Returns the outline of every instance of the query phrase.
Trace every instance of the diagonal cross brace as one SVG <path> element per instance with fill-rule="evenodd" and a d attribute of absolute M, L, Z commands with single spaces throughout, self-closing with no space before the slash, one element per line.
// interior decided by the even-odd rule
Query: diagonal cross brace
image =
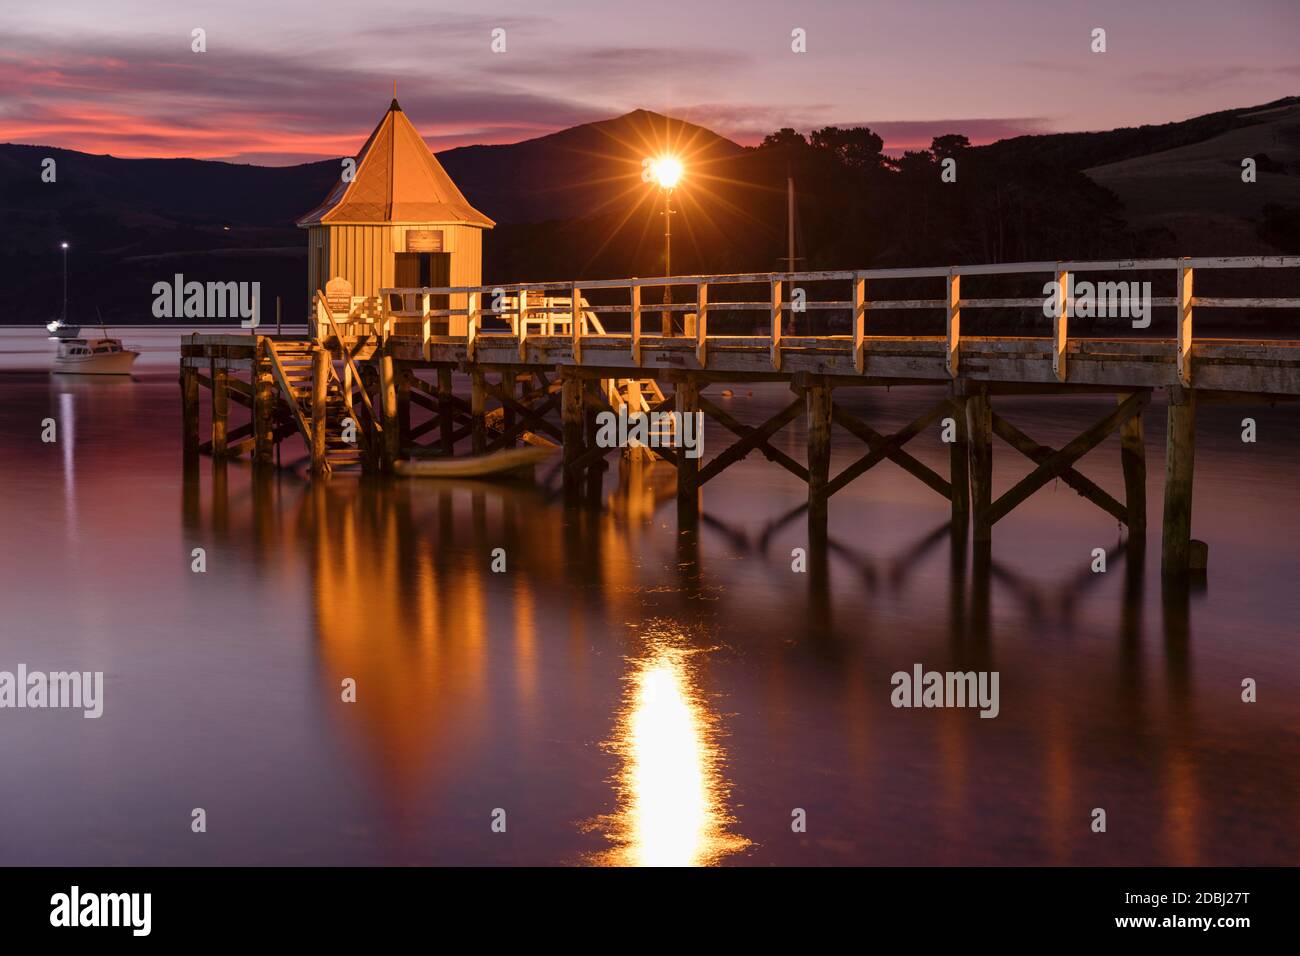
<path fill-rule="evenodd" d="M 903 445 L 921 433 L 941 415 L 952 408 L 950 402 L 946 399 L 891 436 L 886 437 L 852 416 L 837 405 L 832 404 L 832 419 L 871 447 L 870 452 L 846 468 L 826 485 L 825 496 L 829 497 L 886 458 L 890 459 L 940 494 L 950 499 L 952 495 L 951 483 L 902 449 Z"/>
<path fill-rule="evenodd" d="M 698 399 L 700 409 L 738 436 L 739 440 L 727 448 L 700 470 L 697 484 L 702 485 L 731 465 L 741 460 L 754 450 L 761 450 L 765 457 L 781 465 L 806 482 L 809 476 L 807 469 L 787 454 L 772 446 L 768 440 L 803 411 L 804 400 L 801 396 L 762 425 L 755 427 L 742 424 L 720 408 L 702 397 Z"/>
<path fill-rule="evenodd" d="M 994 524 L 1048 482 L 1060 476 L 1078 460 L 1099 444 L 1122 424 L 1142 411 L 1150 399 L 1149 392 L 1143 391 L 1133 394 L 1107 416 L 1059 450 L 1052 453 L 1042 460 L 1036 469 L 997 499 L 990 508 L 987 517 L 989 525 Z"/>
<path fill-rule="evenodd" d="M 1060 475 L 1061 479 L 1083 497 L 1089 500 L 1124 524 L 1128 523 L 1128 509 L 1099 486 L 1073 468 L 1068 466 Z M 1011 446 L 1041 466 L 1052 454 L 1054 450 L 1036 442 L 1009 422 L 994 413 L 992 417 L 992 430 Z"/>

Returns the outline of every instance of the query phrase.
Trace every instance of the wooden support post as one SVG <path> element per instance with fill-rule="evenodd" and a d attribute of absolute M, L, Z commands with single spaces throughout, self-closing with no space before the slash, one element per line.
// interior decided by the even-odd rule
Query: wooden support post
<path fill-rule="evenodd" d="M 582 303 L 582 296 L 580 288 L 573 284 L 570 288 L 571 300 L 571 329 L 573 362 L 578 365 L 582 364 L 582 340 L 584 319 Z"/>
<path fill-rule="evenodd" d="M 967 419 L 967 400 L 965 394 L 955 387 L 951 397 L 954 438 L 950 445 L 950 487 L 952 526 L 954 531 L 964 532 L 968 524 L 970 511 L 969 452 L 969 429 Z"/>
<path fill-rule="evenodd" d="M 258 466 L 271 466 L 274 459 L 274 413 L 276 405 L 276 390 L 273 376 L 266 354 L 269 347 L 263 338 L 257 350 L 252 374 L 254 391 L 253 424 L 254 428 L 254 464 Z"/>
<path fill-rule="evenodd" d="M 985 390 L 981 389 L 967 396 L 966 404 L 968 427 L 970 505 L 973 521 L 973 539 L 977 544 L 991 541 L 992 524 L 990 517 L 992 498 L 992 410 L 989 396 Z"/>
<path fill-rule="evenodd" d="M 946 325 L 947 349 L 946 363 L 949 376 L 955 379 L 958 373 L 960 341 L 960 274 L 948 274 L 947 280 Z"/>
<path fill-rule="evenodd" d="M 1147 522 L 1146 505 L 1146 466 L 1144 433 L 1141 412 L 1120 425 L 1121 461 L 1125 485 L 1125 502 L 1130 548 L 1144 544 Z M 1117 397 L 1121 403 L 1129 396 L 1122 394 Z"/>
<path fill-rule="evenodd" d="M 1193 269 L 1189 266 L 1180 266 L 1178 271 L 1177 294 L 1178 303 L 1176 361 L 1179 378 L 1183 386 L 1190 386 L 1192 375 L 1192 358 L 1191 354 L 1193 331 L 1192 327 L 1193 313 Z"/>
<path fill-rule="evenodd" d="M 677 477 L 677 500 L 679 525 L 693 526 L 698 518 L 699 506 L 699 458 L 688 457 L 685 448 L 680 448 L 676 457 Z M 699 385 L 696 380 L 683 377 L 675 382 L 674 404 L 676 412 L 683 418 L 688 415 L 693 416 L 700 411 L 699 398 Z"/>
<path fill-rule="evenodd" d="M 454 425 L 452 391 L 452 368 L 444 365 L 437 368 L 438 410 L 440 434 L 440 446 L 443 454 L 449 456 L 453 454 L 454 448 Z"/>
<path fill-rule="evenodd" d="M 641 352 L 642 319 L 641 300 L 641 287 L 635 283 L 630 286 L 630 335 L 633 361 L 637 366 L 642 363 Z"/>
<path fill-rule="evenodd" d="M 399 443 L 399 456 L 407 454 L 411 441 L 411 382 L 414 376 L 413 372 L 404 366 L 396 368 L 395 382 L 396 392 L 396 408 L 398 421 Z"/>
<path fill-rule="evenodd" d="M 829 499 L 827 492 L 829 477 L 832 413 L 832 389 L 819 381 L 805 389 L 807 416 L 807 427 L 808 495 L 810 540 L 824 544 L 827 526 Z"/>
<path fill-rule="evenodd" d="M 200 411 L 198 373 L 194 367 L 182 366 L 180 379 L 183 408 L 183 459 L 186 464 L 191 464 L 197 461 L 199 453 L 199 421 Z"/>
<path fill-rule="evenodd" d="M 865 313 L 866 309 L 865 290 L 865 280 L 859 276 L 853 280 L 852 289 L 853 312 L 852 317 L 854 361 L 855 370 L 860 374 L 864 371 L 865 361 Z"/>
<path fill-rule="evenodd" d="M 211 443 L 212 455 L 214 459 L 224 458 L 227 452 L 228 414 L 229 409 L 228 372 L 224 367 L 220 369 L 214 360 L 210 365 L 211 394 L 212 398 L 211 429 Z"/>
<path fill-rule="evenodd" d="M 480 455 L 486 453 L 486 418 L 485 414 L 486 392 L 485 373 L 476 366 L 471 371 L 471 452 L 475 455 Z"/>
<path fill-rule="evenodd" d="M 383 436 L 383 468 L 391 473 L 401 453 L 401 428 L 398 418 L 396 377 L 393 359 L 386 344 L 379 360 L 379 378 Z"/>
<path fill-rule="evenodd" d="M 770 280 L 770 291 L 771 363 L 774 370 L 780 371 L 782 363 L 781 348 L 782 326 L 782 309 L 783 289 L 781 280 Z"/>
<path fill-rule="evenodd" d="M 1172 574 L 1183 574 L 1189 569 L 1194 461 L 1195 394 L 1192 390 L 1172 388 L 1169 397 L 1162 547 L 1162 570 Z"/>
<path fill-rule="evenodd" d="M 599 403 L 602 394 L 601 381 L 593 378 L 584 380 L 584 444 L 587 456 L 597 447 Z M 603 483 L 603 474 L 607 466 L 603 456 L 596 457 L 586 469 L 587 485 L 586 494 L 590 504 L 598 507 Z"/>
<path fill-rule="evenodd" d="M 697 288 L 696 347 L 696 356 L 698 364 L 703 368 L 707 365 L 707 330 L 708 308 L 708 283 L 698 283 Z"/>
<path fill-rule="evenodd" d="M 1057 273 L 1058 295 L 1057 301 L 1058 313 L 1054 318 L 1053 329 L 1053 370 L 1058 382 L 1065 382 L 1067 377 L 1066 355 L 1068 336 L 1068 319 L 1071 306 L 1071 277 L 1068 271 L 1062 270 Z"/>
<path fill-rule="evenodd" d="M 324 348 L 316 347 L 312 351 L 311 408 L 311 475 L 320 476 L 327 473 L 326 454 L 326 420 L 329 354 Z"/>
<path fill-rule="evenodd" d="M 517 443 L 517 437 L 515 433 L 516 413 L 510 402 L 503 402 L 502 416 L 503 440 L 502 448 L 514 447 Z M 518 383 L 516 374 L 512 371 L 502 371 L 500 379 L 500 388 L 503 395 L 511 400 L 516 397 Z"/>
<path fill-rule="evenodd" d="M 566 497 L 575 496 L 580 486 L 579 477 L 575 464 L 584 454 L 584 429 L 583 384 L 581 379 L 561 368 L 561 387 L 562 449 L 564 469 L 563 482 Z"/>
<path fill-rule="evenodd" d="M 432 352 L 430 340 L 432 333 L 432 320 L 429 314 L 430 308 L 430 296 L 426 293 L 422 298 L 422 309 L 421 340 L 422 344 L 421 353 L 425 361 L 430 360 Z"/>

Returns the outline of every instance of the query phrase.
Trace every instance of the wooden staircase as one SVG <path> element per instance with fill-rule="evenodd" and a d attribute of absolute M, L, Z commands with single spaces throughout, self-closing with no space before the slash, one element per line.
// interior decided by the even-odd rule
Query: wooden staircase
<path fill-rule="evenodd" d="M 665 403 L 665 397 L 656 379 L 606 379 L 601 381 L 610 405 L 617 412 L 626 405 L 629 417 L 639 413 L 648 415 L 653 409 Z M 674 447 L 675 424 L 671 418 L 665 418 L 658 429 L 652 428 L 649 432 L 650 441 L 660 447 Z M 653 461 L 663 458 L 650 447 L 638 447 L 626 450 L 629 455 Z M 660 412 L 671 410 L 666 408 L 659 408 Z"/>
<path fill-rule="evenodd" d="M 273 341 L 269 343 L 273 367 L 282 397 L 287 404 L 308 448 L 312 447 L 313 410 L 312 405 L 312 365 L 313 343 L 309 341 Z M 325 464 L 330 471 L 363 465 L 362 429 L 345 396 L 344 391 L 331 362 L 327 382 L 325 409 Z M 344 439 L 344 421 L 352 419 L 356 440 L 350 442 Z"/>

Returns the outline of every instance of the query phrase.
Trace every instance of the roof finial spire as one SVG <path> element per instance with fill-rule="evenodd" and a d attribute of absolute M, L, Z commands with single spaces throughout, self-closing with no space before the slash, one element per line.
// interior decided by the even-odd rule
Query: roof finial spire
<path fill-rule="evenodd" d="M 396 79 L 392 79 L 393 93 L 393 97 L 390 106 L 390 111 L 401 111 L 401 108 L 396 98 L 396 88 L 397 84 Z"/>

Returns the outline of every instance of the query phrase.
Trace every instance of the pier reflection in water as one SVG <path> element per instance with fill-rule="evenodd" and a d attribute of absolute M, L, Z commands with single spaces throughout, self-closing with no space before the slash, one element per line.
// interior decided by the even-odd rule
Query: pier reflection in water
<path fill-rule="evenodd" d="M 530 486 L 353 481 L 309 484 L 241 471 L 252 507 L 247 522 L 231 520 L 229 465 L 212 470 L 210 526 L 225 535 L 251 525 L 260 563 L 273 573 L 296 550 L 309 566 L 321 705 L 359 758 L 390 825 L 387 853 L 408 853 L 411 840 L 439 842 L 447 835 L 430 832 L 430 793 L 456 792 L 475 775 L 514 780 L 473 814 L 465 806 L 463 826 L 485 831 L 487 810 L 525 800 L 515 820 L 533 821 L 530 803 L 539 793 L 592 788 L 562 776 L 522 779 L 503 769 L 518 760 L 538 772 L 535 727 L 566 695 L 605 701 L 602 719 L 559 729 L 567 746 L 581 746 L 606 793 L 604 810 L 586 816 L 567 813 L 568 838 L 552 825 L 550 859 L 618 865 L 708 865 L 763 854 L 734 813 L 737 763 L 762 756 L 762 746 L 728 753 L 736 701 L 717 691 L 714 668 L 732 669 L 744 638 L 720 622 L 753 618 L 701 560 L 701 538 L 711 535 L 785 583 L 784 559 L 759 551 L 761 536 L 708 518 L 704 528 L 664 534 L 657 506 L 673 492 L 656 469 L 625 462 L 600 509 L 564 509 Z M 789 597 L 803 610 L 788 634 L 838 669 L 857 656 L 851 642 L 872 636 L 836 613 L 832 581 L 873 598 L 906 592 L 914 572 L 943 560 L 951 574 L 946 610 L 948 668 L 997 669 L 990 595 L 996 585 L 1021 612 L 1032 632 L 1072 631 L 1079 601 L 1099 578 L 1082 573 L 1051 588 L 1032 582 L 939 525 L 887 560 L 873 558 L 834 534 L 809 563 L 805 588 Z M 937 712 L 934 745 L 901 760 L 902 776 L 931 764 L 940 808 L 941 857 L 957 863 L 986 781 L 971 752 L 983 749 L 967 711 Z M 1053 863 L 1078 858 L 1081 841 L 1062 837 L 1079 811 L 1079 764 L 1064 687 L 1043 694 L 1044 712 L 1016 730 L 1041 735 L 1044 848 Z M 877 751 L 906 751 L 907 730 L 891 745 L 878 702 L 861 677 L 850 675 L 830 718 L 846 746 L 847 764 L 822 771 L 879 795 L 892 788 Z M 1116 647 L 1128 683 L 1140 685 L 1144 556 L 1131 560 L 1122 541 L 1112 552 L 1112 567 L 1124 580 Z M 1166 847 L 1172 858 L 1194 861 L 1195 774 L 1175 748 L 1163 775 L 1180 808 L 1168 820 Z M 1190 594 L 1165 594 L 1165 653 L 1171 691 L 1184 697 Z M 809 665 L 776 659 L 771 675 L 775 695 L 809 706 L 797 672 Z M 188 523 L 197 527 L 202 477 L 191 473 L 187 486 Z M 336 705 L 344 677 L 357 681 L 357 705 Z M 787 859 L 808 841 L 781 836 L 774 858 Z M 815 790 L 801 801 L 795 785 L 790 804 L 840 802 Z M 786 720 L 822 723 L 823 715 L 786 713 Z M 491 571 L 495 548 L 504 549 L 505 573 Z M 756 650 L 772 645 L 771 635 L 750 631 Z M 453 856 L 483 842 L 478 836 L 453 849 Z"/>
<path fill-rule="evenodd" d="M 1197 494 L 1231 503 L 1199 532 L 1216 545 L 1209 592 L 1166 592 L 1153 553 L 1135 554 L 1061 494 L 1008 520 L 991 555 L 974 555 L 942 525 L 942 508 L 884 473 L 838 501 L 825 548 L 809 550 L 806 574 L 791 571 L 791 550 L 808 546 L 801 521 L 778 521 L 798 497 L 759 462 L 709 486 L 700 528 L 679 531 L 657 470 L 607 474 L 598 505 L 567 509 L 535 487 L 332 480 L 311 486 L 286 472 L 260 477 L 238 462 L 179 474 L 174 422 L 155 420 L 174 383 L 98 391 L 54 390 L 44 381 L 9 390 L 0 422 L 14 436 L 54 412 L 71 447 L 0 447 L 0 496 L 7 528 L 25 547 L 1 556 L 11 624 L 0 637 L 2 661 L 107 670 L 108 700 L 104 720 L 61 723 L 28 713 L 0 723 L 6 862 L 541 863 L 1283 863 L 1300 854 L 1300 757 L 1291 730 L 1300 719 L 1294 552 L 1248 530 L 1270 524 L 1280 542 L 1300 536 L 1300 519 L 1278 507 L 1297 463 L 1252 465 L 1258 496 L 1234 495 L 1237 446 L 1206 441 Z M 889 675 L 916 662 L 932 670 L 998 669 L 1002 713 L 989 721 L 968 710 L 893 710 Z M 203 804 L 222 826 L 221 840 L 187 842 L 156 822 Z M 1108 573 L 1086 571 L 1092 546 L 1108 547 Z M 1260 679 L 1260 704 L 1241 704 L 1240 680 Z M 1089 812 L 1105 807 L 1110 832 L 1091 834 Z M 207 548 L 207 574 L 190 573 L 191 548 Z M 356 680 L 357 703 L 339 700 L 344 678 Z M 807 811 L 807 833 L 791 830 L 794 809 Z M 507 571 L 492 572 L 492 549 L 504 548 Z M 505 834 L 490 830 L 496 808 L 509 818 Z M 59 600 L 30 600 L 60 580 Z"/>

